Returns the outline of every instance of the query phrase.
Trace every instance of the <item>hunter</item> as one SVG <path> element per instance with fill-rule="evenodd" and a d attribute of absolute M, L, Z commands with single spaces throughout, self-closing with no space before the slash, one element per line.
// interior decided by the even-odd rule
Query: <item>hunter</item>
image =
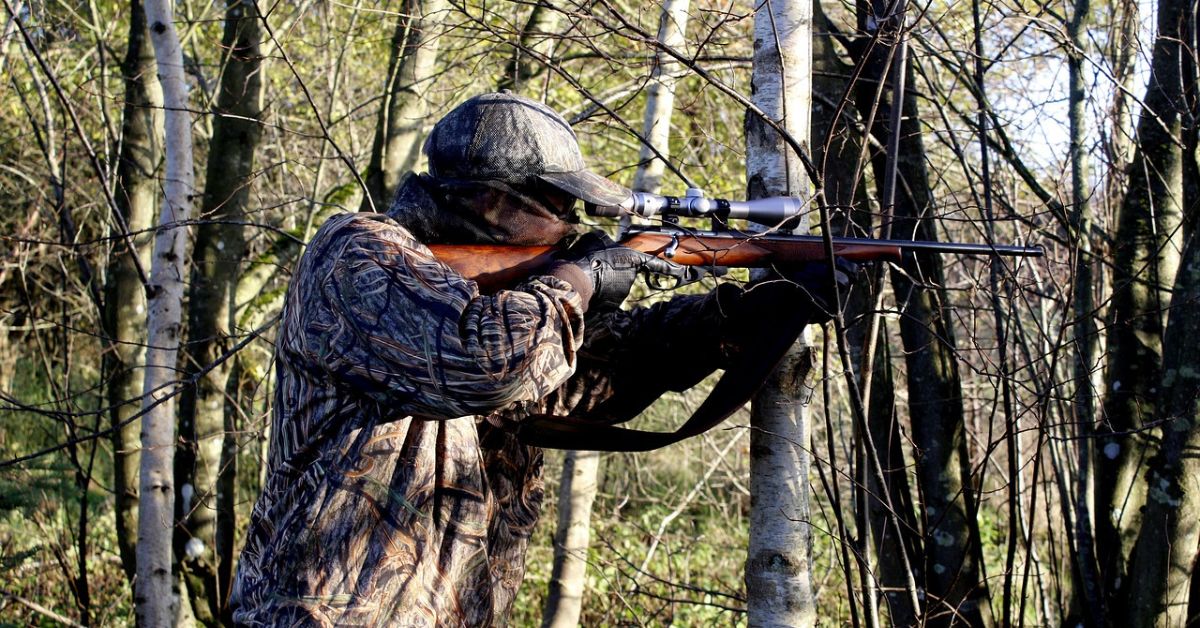
<path fill-rule="evenodd" d="M 668 263 L 579 231 L 576 201 L 611 207 L 628 198 L 629 190 L 587 170 L 574 132 L 562 117 L 542 103 L 503 92 L 466 100 L 436 124 L 424 146 L 429 173 L 406 174 L 387 213 L 346 213 L 328 219 L 310 242 L 292 277 L 277 338 L 277 384 L 266 483 L 252 514 L 231 597 L 236 623 L 251 626 L 504 626 L 525 571 L 525 554 L 543 502 L 542 451 L 519 441 L 513 430 L 532 414 L 585 417 L 603 401 L 608 423 L 629 420 L 665 391 L 685 391 L 721 366 L 738 347 L 738 332 L 763 308 L 787 307 L 798 316 L 824 320 L 806 285 L 779 280 L 745 289 L 727 282 L 704 295 L 681 296 L 647 307 L 620 309 L 639 270 L 663 270 Z M 557 260 L 513 288 L 487 294 L 434 257 L 425 244 L 556 244 L 574 240 Z M 666 361 L 670 367 L 646 373 L 645 366 Z"/>

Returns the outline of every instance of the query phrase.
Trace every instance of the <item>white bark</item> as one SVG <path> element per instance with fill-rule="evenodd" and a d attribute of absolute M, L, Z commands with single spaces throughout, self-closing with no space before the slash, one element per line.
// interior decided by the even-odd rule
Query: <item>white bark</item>
<path fill-rule="evenodd" d="M 558 522 L 554 542 L 554 564 L 547 602 L 543 617 L 543 628 L 572 628 L 579 625 L 584 591 L 588 549 L 590 541 L 590 517 L 598 486 L 599 453 L 592 451 L 568 451 L 565 458 L 558 503 Z"/>
<path fill-rule="evenodd" d="M 173 470 L 175 403 L 172 394 L 176 377 L 176 362 L 180 338 L 187 237 L 186 228 L 173 225 L 190 218 L 194 181 L 191 127 L 181 49 L 170 0 L 147 0 L 145 8 L 166 108 L 165 123 L 166 172 L 163 184 L 165 194 L 154 244 L 148 299 L 146 368 L 143 390 L 142 446 L 137 554 L 136 612 L 139 626 L 156 627 L 173 625 L 177 603 L 172 592 L 171 547 L 174 506 Z"/>
<path fill-rule="evenodd" d="M 761 4 L 755 15 L 752 81 L 752 103 L 780 124 L 803 145 L 808 141 L 811 113 L 811 37 L 812 9 L 808 4 L 794 0 L 781 0 Z M 755 197 L 784 194 L 803 195 L 810 186 L 798 156 L 789 151 L 778 134 L 756 118 L 752 117 L 746 121 L 747 171 L 749 191 Z"/>
<path fill-rule="evenodd" d="M 3 32 L 0 36 L 0 75 L 4 75 L 7 70 L 8 55 L 10 44 L 15 39 L 17 22 L 16 16 L 9 16 Z M 13 15 L 21 15 L 24 10 L 24 3 L 18 2 L 13 8 Z"/>
<path fill-rule="evenodd" d="M 751 504 L 749 546 L 745 572 L 749 626 L 813 626 L 816 620 L 811 581 L 811 531 L 809 525 L 808 471 L 810 466 L 808 420 L 805 405 L 813 356 L 804 338 L 790 352 L 753 401 L 751 444 Z M 777 0 L 759 5 L 755 17 L 752 86 L 754 104 L 780 124 L 803 145 L 808 142 L 811 101 L 811 43 L 812 3 L 802 0 Z M 751 115 L 746 124 L 748 193 L 751 198 L 782 194 L 806 196 L 809 184 L 797 156 L 787 149 L 779 134 Z"/>
<path fill-rule="evenodd" d="M 664 159 L 670 156 L 669 138 L 676 84 L 682 75 L 682 67 L 674 58 L 660 50 L 656 55 L 656 62 L 647 91 L 647 102 L 644 115 L 642 132 L 649 145 L 643 145 L 639 154 L 639 167 L 635 175 L 633 190 L 659 194 L 666 163 L 649 147 L 653 146 Z M 658 40 L 670 49 L 683 50 L 690 0 L 665 0 L 658 32 Z"/>

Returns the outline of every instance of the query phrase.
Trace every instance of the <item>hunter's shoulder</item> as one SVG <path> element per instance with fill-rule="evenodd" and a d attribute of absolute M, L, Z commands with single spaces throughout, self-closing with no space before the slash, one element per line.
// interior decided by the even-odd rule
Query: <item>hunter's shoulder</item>
<path fill-rule="evenodd" d="M 308 253 L 327 263 L 350 256 L 365 254 L 385 254 L 391 256 L 405 256 L 413 254 L 423 257 L 429 255 L 427 248 L 396 220 L 384 214 L 365 212 L 337 214 L 328 219 L 315 234 L 308 246 Z"/>
<path fill-rule="evenodd" d="M 314 236 L 313 244 L 324 241 L 352 238 L 372 238 L 408 242 L 420 245 L 411 233 L 396 220 L 385 214 L 369 212 L 355 212 L 335 215 L 326 220 Z"/>

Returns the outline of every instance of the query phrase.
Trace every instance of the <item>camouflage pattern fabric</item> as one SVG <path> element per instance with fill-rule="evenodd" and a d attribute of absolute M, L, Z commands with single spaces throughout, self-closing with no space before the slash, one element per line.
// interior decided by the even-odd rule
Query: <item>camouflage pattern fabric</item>
<path fill-rule="evenodd" d="M 237 624 L 255 626 L 503 626 L 524 573 L 524 555 L 539 514 L 543 495 L 541 451 L 520 444 L 504 428 L 531 413 L 584 413 L 604 400 L 628 398 L 632 414 L 667 389 L 685 390 L 718 366 L 724 351 L 720 335 L 723 290 L 584 321 L 581 301 L 567 283 L 550 276 L 535 276 L 511 290 L 488 295 L 431 256 L 429 250 L 391 217 L 371 214 L 347 214 L 330 219 L 314 237 L 293 275 L 277 340 L 277 388 L 266 483 L 252 514 L 231 597 Z"/>

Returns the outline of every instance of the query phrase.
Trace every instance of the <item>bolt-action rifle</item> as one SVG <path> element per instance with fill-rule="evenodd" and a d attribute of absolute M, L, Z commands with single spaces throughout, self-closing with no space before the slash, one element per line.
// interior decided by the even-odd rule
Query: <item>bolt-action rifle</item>
<path fill-rule="evenodd" d="M 699 190 L 690 189 L 684 198 L 637 193 L 618 207 L 587 207 L 589 215 L 663 217 L 663 224 L 651 226 L 623 224 L 616 243 L 678 263 L 677 284 L 689 283 L 703 275 L 703 267 L 779 267 L 827 258 L 827 240 L 835 256 L 856 262 L 881 260 L 900 261 L 905 253 L 921 251 L 953 254 L 1037 257 L 1043 255 L 1042 247 L 979 244 L 796 235 L 774 232 L 750 233 L 727 227 L 730 220 L 745 219 L 758 224 L 781 225 L 802 214 L 806 203 L 800 198 L 780 197 L 748 201 L 732 201 L 705 198 Z M 603 403 L 585 418 L 537 415 L 525 418 L 516 433 L 525 444 L 554 448 L 611 451 L 643 451 L 661 447 L 711 429 L 743 405 L 760 386 L 807 323 L 784 307 L 764 312 L 743 341 L 754 350 L 741 352 L 736 364 L 727 365 L 724 374 L 703 403 L 684 424 L 673 432 L 650 432 L 619 427 L 613 423 L 629 420 L 630 416 L 608 416 Z M 434 255 L 463 275 L 476 281 L 485 293 L 513 285 L 553 261 L 558 249 L 552 246 L 465 245 L 431 245 Z M 688 229 L 678 223 L 680 217 L 712 218 L 712 230 Z"/>
<path fill-rule="evenodd" d="M 587 206 L 587 213 L 594 216 L 639 216 L 647 218 L 662 216 L 660 225 L 624 225 L 617 239 L 620 245 L 667 259 L 683 267 L 675 277 L 675 285 L 690 283 L 703 274 L 697 268 L 778 267 L 826 259 L 825 239 L 821 236 L 769 232 L 757 233 L 738 230 L 728 226 L 731 219 L 744 219 L 757 224 L 781 225 L 803 213 L 806 202 L 801 198 L 779 197 L 742 201 L 706 198 L 700 190 L 692 188 L 682 197 L 635 193 L 621 205 L 610 207 Z M 513 285 L 553 260 L 558 249 L 552 246 L 463 245 L 433 245 L 429 248 L 441 260 L 466 277 L 475 280 L 485 292 Z M 854 262 L 899 261 L 906 252 L 924 251 L 951 254 L 1035 257 L 1044 255 L 1042 247 L 988 244 L 843 237 L 831 237 L 833 255 Z M 679 217 L 711 218 L 713 227 L 708 230 L 689 229 L 678 224 Z"/>
<path fill-rule="evenodd" d="M 782 225 L 804 213 L 805 202 L 800 198 L 781 197 L 744 201 L 705 198 L 700 190 L 690 190 L 682 197 L 635 194 L 617 207 L 587 207 L 590 216 L 621 216 L 624 222 L 616 243 L 680 264 L 678 273 L 671 275 L 678 285 L 701 279 L 705 267 L 779 267 L 828 258 L 827 245 L 832 245 L 833 255 L 855 262 L 898 261 L 908 252 L 924 251 L 962 255 L 1043 256 L 1042 247 L 859 238 L 823 238 L 818 235 L 794 235 L 773 231 L 751 233 L 728 227 L 731 220 L 744 219 L 764 225 Z M 745 346 L 753 349 L 740 353 L 736 364 L 726 365 L 725 374 L 689 419 L 674 432 L 650 432 L 614 425 L 629 415 L 609 415 L 603 402 L 585 418 L 533 415 L 522 422 L 516 433 L 523 443 L 561 449 L 592 449 L 606 451 L 640 451 L 659 448 L 710 429 L 742 406 L 759 388 L 807 323 L 785 306 L 760 312 L 754 329 L 745 330 Z M 465 276 L 476 281 L 485 293 L 517 283 L 552 261 L 558 250 L 550 246 L 465 245 L 431 245 L 432 254 Z M 678 224 L 679 217 L 710 217 L 714 228 L 701 232 Z M 632 216 L 662 217 L 661 226 L 630 225 L 623 217 Z"/>

